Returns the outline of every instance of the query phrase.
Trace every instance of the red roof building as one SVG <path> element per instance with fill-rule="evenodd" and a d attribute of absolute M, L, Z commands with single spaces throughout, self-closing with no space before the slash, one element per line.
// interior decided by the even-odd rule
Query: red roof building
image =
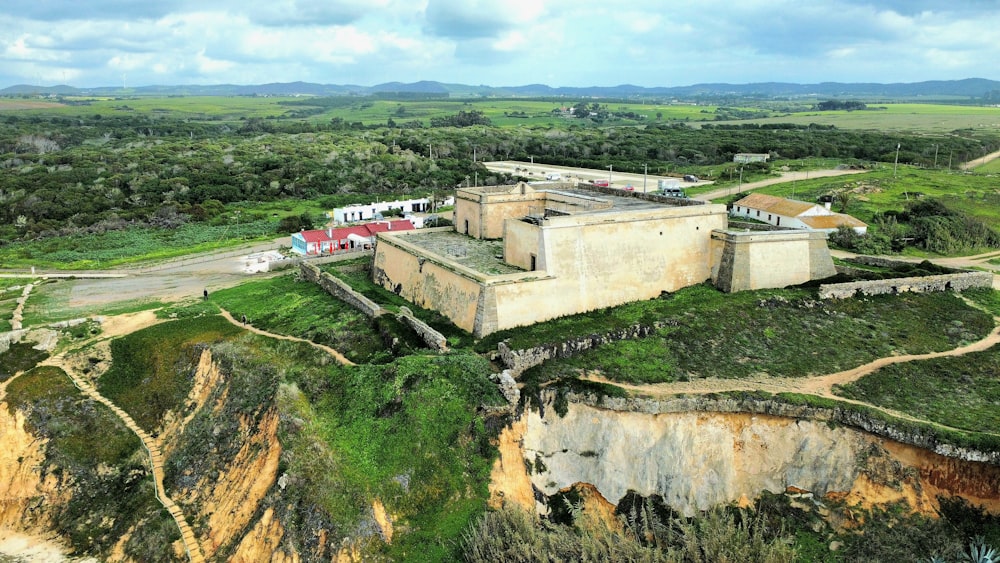
<path fill-rule="evenodd" d="M 332 254 L 370 250 L 374 247 L 376 233 L 382 232 L 414 230 L 414 226 L 408 219 L 389 221 L 381 221 L 346 227 L 302 231 L 291 235 L 293 251 L 303 255 L 309 255 Z"/>

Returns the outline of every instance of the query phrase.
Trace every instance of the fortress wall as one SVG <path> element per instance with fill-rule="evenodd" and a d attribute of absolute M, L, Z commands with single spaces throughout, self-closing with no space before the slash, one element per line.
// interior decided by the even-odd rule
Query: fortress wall
<path fill-rule="evenodd" d="M 856 295 L 875 295 L 892 294 L 904 292 L 923 292 L 962 291 L 966 289 L 980 287 L 991 288 L 993 283 L 993 274 L 989 272 L 966 272 L 962 273 L 919 277 L 912 277 L 820 285 L 819 294 L 820 299 L 843 298 L 852 297 Z"/>
<path fill-rule="evenodd" d="M 449 263 L 439 257 L 417 253 L 408 245 L 387 236 L 379 236 L 372 273 L 374 282 L 421 307 L 438 311 L 462 329 L 476 333 L 477 310 L 483 289 L 481 281 L 467 275 L 459 265 Z M 485 302 L 484 306 L 495 306 Z"/>
<path fill-rule="evenodd" d="M 539 226 L 522 221 L 515 220 L 506 222 L 504 236 L 504 260 L 508 263 L 528 271 L 532 270 L 531 263 L 531 254 L 535 255 L 536 259 L 535 270 L 545 270 L 544 255 L 539 255 L 539 249 L 541 245 L 541 234 Z"/>
<path fill-rule="evenodd" d="M 738 232 L 718 230 L 711 234 L 714 242 L 713 258 L 719 261 L 712 266 L 713 283 L 720 289 L 726 292 L 785 287 L 831 276 L 836 273 L 826 242 L 826 233 L 805 231 L 764 231 Z"/>

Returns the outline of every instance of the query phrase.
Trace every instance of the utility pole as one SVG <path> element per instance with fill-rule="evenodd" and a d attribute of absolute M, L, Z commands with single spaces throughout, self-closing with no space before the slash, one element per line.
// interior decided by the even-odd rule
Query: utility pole
<path fill-rule="evenodd" d="M 428 158 L 432 160 L 433 160 L 432 145 L 430 142 L 428 145 Z"/>
<path fill-rule="evenodd" d="M 741 166 L 739 176 L 739 183 L 737 193 L 741 193 L 742 189 L 742 184 L 743 166 Z"/>
<path fill-rule="evenodd" d="M 473 150 L 474 150 L 473 155 L 473 163 L 475 163 L 477 159 L 476 151 L 476 147 L 474 145 Z"/>
<path fill-rule="evenodd" d="M 644 168 L 643 189 L 643 193 L 646 193 L 647 189 L 646 190 L 647 174 L 647 164 L 644 163 Z"/>
<path fill-rule="evenodd" d="M 608 166 L 609 170 L 609 182 L 608 180 L 609 187 L 611 186 L 612 178 L 613 165 L 610 165 Z"/>
<path fill-rule="evenodd" d="M 897 147 L 896 152 L 894 165 L 893 176 L 894 180 L 896 177 L 896 172 L 898 164 L 898 160 L 899 152 L 901 145 L 900 143 L 897 143 Z"/>
<path fill-rule="evenodd" d="M 935 144 L 934 166 L 933 166 L 936 170 L 937 166 L 938 150 L 939 146 L 938 144 Z"/>

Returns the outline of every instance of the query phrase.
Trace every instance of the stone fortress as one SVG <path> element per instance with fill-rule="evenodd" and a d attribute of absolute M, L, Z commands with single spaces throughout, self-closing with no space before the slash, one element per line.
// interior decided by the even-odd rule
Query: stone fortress
<path fill-rule="evenodd" d="M 453 227 L 379 234 L 373 264 L 373 281 L 420 306 L 438 311 L 460 327 L 480 338 L 495 331 L 651 298 L 711 279 L 720 290 L 736 291 L 793 285 L 836 274 L 824 233 L 791 230 L 763 231 L 729 230 L 726 206 L 694 200 L 565 183 L 523 184 L 457 189 Z"/>

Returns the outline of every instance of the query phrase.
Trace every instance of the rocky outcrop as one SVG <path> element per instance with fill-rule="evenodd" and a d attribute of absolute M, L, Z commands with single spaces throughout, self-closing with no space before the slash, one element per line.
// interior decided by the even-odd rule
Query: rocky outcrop
<path fill-rule="evenodd" d="M 758 496 L 765 490 L 778 493 L 792 487 L 813 493 L 816 497 L 829 496 L 867 505 L 903 501 L 919 511 L 932 512 L 939 496 L 961 496 L 994 512 L 1000 512 L 1000 466 L 948 457 L 820 418 L 806 418 L 807 411 L 790 404 L 783 416 L 763 413 L 738 412 L 741 406 L 720 404 L 691 398 L 668 401 L 623 400 L 618 410 L 581 402 L 571 396 L 565 416 L 560 417 L 552 407 L 529 412 L 504 431 L 499 444 L 520 443 L 520 448 L 503 448 L 493 473 L 492 502 L 513 501 L 523 504 L 530 498 L 542 498 L 579 483 L 592 484 L 611 504 L 617 504 L 631 490 L 643 496 L 657 494 L 677 510 L 689 515 L 716 505 Z"/>

